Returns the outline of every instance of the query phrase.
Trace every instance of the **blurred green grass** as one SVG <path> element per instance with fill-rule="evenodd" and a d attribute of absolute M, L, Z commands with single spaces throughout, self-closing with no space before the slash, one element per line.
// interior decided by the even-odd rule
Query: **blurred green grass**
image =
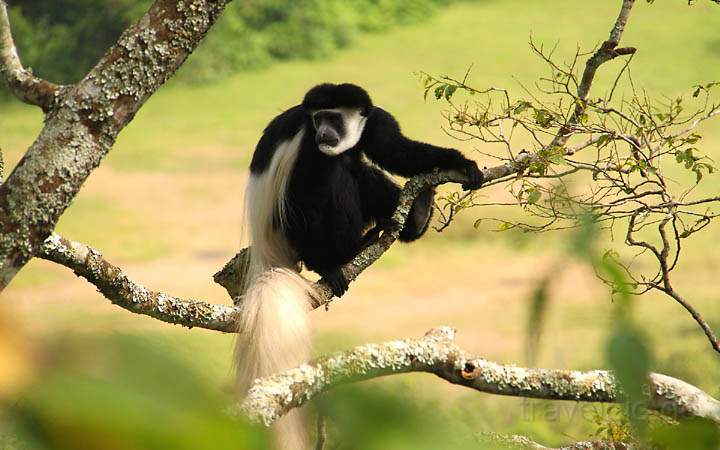
<path fill-rule="evenodd" d="M 577 44 L 586 51 L 604 39 L 619 9 L 619 1 L 585 2 L 509 0 L 454 5 L 428 22 L 358 39 L 355 46 L 323 61 L 281 63 L 267 69 L 239 74 L 208 86 L 187 86 L 171 82 L 148 101 L 61 221 L 57 232 L 93 245 L 151 287 L 223 302 L 222 292 L 210 286 L 209 276 L 239 247 L 240 202 L 245 170 L 263 126 L 278 112 L 299 101 L 309 86 L 321 81 L 350 81 L 366 86 L 377 103 L 394 113 L 409 136 L 443 145 L 458 145 L 440 129 L 442 103 L 423 102 L 416 71 L 459 76 L 473 63 L 470 81 L 473 86 L 503 86 L 521 95 L 520 83 L 530 86 L 546 69 L 526 45 L 530 37 L 551 47 L 558 41 L 557 55 L 573 56 Z M 431 233 L 416 245 L 396 247 L 354 285 L 349 297 L 318 318 L 319 350 L 328 351 L 367 341 L 416 335 L 431 326 L 446 323 L 459 327 L 461 343 L 484 355 L 507 362 L 523 363 L 527 296 L 535 281 L 555 258 L 563 258 L 563 235 L 522 236 L 473 230 L 474 218 L 495 214 L 497 210 L 468 211 L 445 234 Z M 213 355 L 208 376 L 219 385 L 229 380 L 230 337 L 167 326 L 158 333 L 155 322 L 111 307 L 98 294 L 66 271 L 34 261 L 2 296 L 21 323 L 45 336 L 58 330 L 95 333 L 116 329 L 160 339 L 170 348 L 191 355 Z M 622 43 L 639 48 L 632 65 L 633 80 L 653 95 L 688 95 L 693 85 L 720 78 L 720 9 L 706 0 L 689 8 L 684 1 L 637 3 Z M 562 277 L 553 293 L 538 363 L 554 367 L 595 368 L 603 364 L 604 339 L 611 320 L 611 306 L 606 292 L 597 286 L 586 272 L 573 271 L 569 261 L 570 271 Z M 387 386 L 405 386 L 424 398 L 443 398 L 444 408 L 472 424 L 472 428 L 529 433 L 549 445 L 584 436 L 592 427 L 583 418 L 566 414 L 556 420 L 544 416 L 522 417 L 528 409 L 522 401 L 461 392 L 427 377 L 415 376 L 381 381 Z M 657 353 L 656 369 L 688 380 L 716 394 L 720 363 L 693 322 L 677 305 L 658 295 L 639 300 L 638 314 Z M 718 330 L 720 326 L 715 279 L 719 267 L 715 225 L 689 242 L 675 282 Z M 14 166 L 43 124 L 39 111 L 11 102 L 0 106 L 0 140 L 8 167 Z M 703 127 L 702 149 L 720 161 L 720 122 Z M 599 73 L 596 87 L 600 93 L 614 75 L 610 64 Z M 701 184 L 702 192 L 717 192 L 717 175 Z M 461 143 L 461 149 L 469 154 L 474 147 Z"/>

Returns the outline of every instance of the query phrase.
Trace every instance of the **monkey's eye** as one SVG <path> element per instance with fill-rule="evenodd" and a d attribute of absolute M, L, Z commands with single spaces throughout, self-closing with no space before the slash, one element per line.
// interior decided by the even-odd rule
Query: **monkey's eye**
<path fill-rule="evenodd" d="M 316 128 L 319 126 L 321 119 L 321 118 L 319 113 L 316 113 L 311 116 L 312 118 L 312 122 L 315 128 Z"/>

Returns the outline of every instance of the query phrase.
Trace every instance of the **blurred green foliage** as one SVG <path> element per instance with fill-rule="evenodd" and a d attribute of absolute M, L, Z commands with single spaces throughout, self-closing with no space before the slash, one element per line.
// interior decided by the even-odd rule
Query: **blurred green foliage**
<path fill-rule="evenodd" d="M 56 336 L 42 347 L 42 360 L 32 382 L 5 402 L 0 401 L 0 449 L 102 450 L 140 449 L 235 449 L 260 450 L 269 447 L 265 428 L 249 425 L 224 413 L 230 400 L 221 390 L 211 385 L 180 358 L 149 339 L 126 335 L 118 335 L 109 337 L 84 335 L 67 338 Z"/>
<path fill-rule="evenodd" d="M 9 2 L 11 26 L 15 40 L 24 64 L 37 74 L 59 83 L 67 83 L 77 81 L 95 64 L 105 51 L 119 36 L 126 27 L 140 16 L 150 3 L 148 0 L 21 0 Z"/>
<path fill-rule="evenodd" d="M 270 448 L 267 429 L 258 425 L 250 425 L 226 412 L 234 400 L 230 389 L 223 390 L 198 371 L 197 361 L 188 361 L 159 339 L 127 334 L 85 334 L 53 335 L 33 344 L 38 353 L 30 381 L 10 395 L 0 396 L 0 449 L 7 450 L 186 450 L 208 449 L 261 450 Z M 372 386 L 355 385 L 336 389 L 321 397 L 314 407 L 326 416 L 328 447 L 336 450 L 407 448 L 430 450 L 441 448 L 468 449 L 477 448 L 474 430 L 444 413 L 439 403 L 415 399 L 411 390 L 388 390 Z M 305 408 L 309 428 L 316 417 L 316 410 Z M 0 356 L 0 361 L 6 364 L 10 361 Z M 30 355 L 25 349 L 21 355 Z"/>
<path fill-rule="evenodd" d="M 450 448 L 457 450 L 479 448 L 475 435 L 477 431 L 469 427 L 455 416 L 448 414 L 441 403 L 427 400 L 419 400 L 413 391 L 400 389 L 384 389 L 376 385 L 366 386 L 359 384 L 338 388 L 319 398 L 314 403 L 326 418 L 328 449 L 345 450 L 375 450 L 398 449 L 431 450 Z"/>
<path fill-rule="evenodd" d="M 357 33 L 383 31 L 395 25 L 417 22 L 429 16 L 439 8 L 456 0 L 252 0 L 230 4 L 213 30 L 178 75 L 180 79 L 192 82 L 204 81 L 239 71 L 265 66 L 276 60 L 322 58 L 351 43 Z M 151 0 L 17 0 L 9 2 L 13 32 L 24 63 L 40 76 L 58 83 L 70 83 L 78 81 L 98 60 L 124 29 L 133 23 L 151 4 Z M 0 96 L 8 96 L 4 86 Z"/>

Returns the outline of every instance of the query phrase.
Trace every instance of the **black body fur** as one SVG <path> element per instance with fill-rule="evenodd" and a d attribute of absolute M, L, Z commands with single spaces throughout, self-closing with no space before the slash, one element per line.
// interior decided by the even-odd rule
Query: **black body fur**
<path fill-rule="evenodd" d="M 347 84 L 339 85 L 324 84 L 317 86 L 308 92 L 303 103 L 284 112 L 270 122 L 257 146 L 250 167 L 252 173 L 258 175 L 266 170 L 278 145 L 282 142 L 290 139 L 304 126 L 306 130 L 286 191 L 287 215 L 283 233 L 305 266 L 329 280 L 336 296 L 342 295 L 348 286 L 339 268 L 350 260 L 377 235 L 379 229 L 388 226 L 399 199 L 400 189 L 384 172 L 364 160 L 363 155 L 378 166 L 392 173 L 406 177 L 429 172 L 436 168 L 461 172 L 471 180 L 464 188 L 478 188 L 482 182 L 482 175 L 475 162 L 467 159 L 458 151 L 411 140 L 402 135 L 399 125 L 392 115 L 379 107 L 374 107 L 367 93 L 359 87 Z M 314 127 L 310 113 L 316 109 L 359 108 L 367 118 L 361 138 L 355 146 L 336 156 L 329 156 L 319 150 L 315 138 Z M 434 190 L 429 190 L 416 199 L 407 221 L 400 234 L 400 240 L 406 242 L 415 240 L 425 232 L 430 220 Z M 376 228 L 367 232 L 374 224 Z"/>

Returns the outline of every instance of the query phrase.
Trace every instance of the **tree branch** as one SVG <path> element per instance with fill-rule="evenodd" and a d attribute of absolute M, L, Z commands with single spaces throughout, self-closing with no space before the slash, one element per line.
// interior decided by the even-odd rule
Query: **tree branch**
<path fill-rule="evenodd" d="M 36 256 L 67 267 L 97 287 L 100 292 L 113 303 L 132 312 L 145 315 L 170 323 L 190 327 L 197 327 L 226 332 L 236 332 L 235 318 L 237 313 L 236 307 L 213 304 L 195 300 L 183 299 L 148 289 L 130 279 L 122 270 L 105 259 L 100 252 L 82 243 L 70 240 L 52 233 L 43 244 Z M 392 218 L 402 228 L 414 199 L 428 187 L 448 182 L 462 183 L 466 180 L 452 174 L 438 172 L 414 177 L 405 184 L 401 193 L 399 204 Z M 384 252 L 398 239 L 399 231 L 382 234 L 378 240 L 366 248 L 341 269 L 350 282 L 381 257 Z M 245 249 L 226 264 L 213 278 L 225 288 L 238 304 L 244 268 Z M 524 154 L 515 161 L 484 170 L 485 180 L 491 181 L 523 170 L 532 160 L 532 155 Z M 330 287 L 321 279 L 313 286 L 316 294 L 309 302 L 313 308 L 329 304 L 333 298 Z"/>
<path fill-rule="evenodd" d="M 495 446 L 499 445 L 506 449 L 513 450 L 632 450 L 636 447 L 623 442 L 609 441 L 584 441 L 576 442 L 558 447 L 546 447 L 522 435 L 504 435 L 492 432 L 482 432 L 478 437 L 480 442 Z"/>
<path fill-rule="evenodd" d="M 47 115 L 44 128 L 5 182 L 0 187 L 0 292 L 6 287 L 20 269 L 37 253 L 84 182 L 113 146 L 120 131 L 127 125 L 149 97 L 172 75 L 199 43 L 230 0 L 156 0 L 135 25 L 129 27 L 92 70 L 78 84 L 59 90 L 52 113 Z M 9 73 L 18 73 L 13 64 L 17 63 L 16 53 L 5 38 L 3 56 L 10 62 Z M 9 28 L 2 27 L 5 37 L 9 36 Z M 3 2 L 2 12 L 7 13 Z"/>
<path fill-rule="evenodd" d="M 526 368 L 500 364 L 475 357 L 468 357 L 454 342 L 454 329 L 444 327 L 432 330 L 420 339 L 409 339 L 359 346 L 349 351 L 336 353 L 278 374 L 256 380 L 240 409 L 252 419 L 270 425 L 289 410 L 302 405 L 315 396 L 337 385 L 390 375 L 413 372 L 431 373 L 450 382 L 485 393 L 537 399 L 614 403 L 622 401 L 622 396 L 616 386 L 616 380 L 611 372 L 602 370 L 579 371 Z M 680 380 L 652 372 L 648 379 L 648 407 L 671 417 L 700 417 L 720 425 L 720 402 L 699 389 Z"/>
<path fill-rule="evenodd" d="M 669 215 L 658 224 L 658 233 L 663 243 L 662 250 L 651 243 L 635 239 L 636 225 L 639 216 L 646 211 L 641 209 L 633 213 L 629 218 L 625 240 L 628 245 L 642 248 L 650 251 L 658 262 L 659 268 L 658 275 L 647 283 L 651 288 L 656 289 L 672 298 L 688 312 L 705 334 L 713 350 L 720 353 L 720 342 L 710 326 L 699 311 L 682 296 L 672 285 L 671 276 L 672 266 L 668 260 L 670 252 L 670 242 L 667 230 L 668 223 L 674 219 L 672 205 L 670 205 Z M 675 245 L 680 247 L 680 238 L 675 236 Z"/>
<path fill-rule="evenodd" d="M 23 102 L 41 107 L 46 113 L 50 110 L 55 101 L 59 86 L 35 76 L 28 70 L 23 67 L 18 55 L 11 31 L 6 1 L 0 0 L 0 69 L 12 93 Z"/>
<path fill-rule="evenodd" d="M 392 245 L 399 238 L 399 231 L 406 220 L 412 204 L 415 198 L 428 187 L 435 186 L 449 182 L 462 183 L 466 181 L 455 174 L 435 172 L 430 174 L 416 176 L 407 181 L 401 192 L 399 199 L 399 204 L 391 219 L 399 226 L 396 231 L 385 233 L 376 241 L 363 250 L 349 263 L 343 267 L 343 273 L 349 281 L 353 281 L 367 268 L 380 258 Z M 236 255 L 218 272 L 214 276 L 214 280 L 226 289 L 232 298 L 237 298 L 243 293 L 239 287 L 243 285 L 242 279 L 244 266 L 242 262 L 247 256 L 248 249 L 244 249 Z M 485 184 L 522 171 L 534 160 L 535 155 L 523 153 L 514 161 L 510 161 L 494 167 L 483 169 Z M 326 306 L 332 301 L 333 296 L 329 286 L 323 279 L 313 285 L 316 294 L 311 300 L 311 306 L 315 309 L 321 306 Z"/>
<path fill-rule="evenodd" d="M 97 287 L 100 292 L 113 303 L 132 312 L 149 316 L 169 323 L 182 325 L 190 328 L 197 327 L 226 332 L 236 332 L 235 307 L 214 304 L 188 299 L 182 299 L 151 290 L 129 279 L 121 269 L 104 259 L 100 252 L 84 244 L 61 237 L 53 233 L 44 243 L 38 256 L 65 266 L 73 270 L 75 274 L 84 278 Z"/>
<path fill-rule="evenodd" d="M 634 4 L 635 0 L 624 0 L 619 14 L 610 33 L 609 37 L 592 56 L 588 60 L 584 69 L 580 83 L 577 90 L 577 98 L 574 112 L 568 121 L 559 131 L 549 146 L 549 148 L 560 147 L 564 146 L 572 135 L 574 125 L 578 124 L 586 110 L 589 98 L 589 92 L 593 82 L 597 69 L 604 63 L 613 59 L 617 56 L 631 54 L 635 52 L 635 48 L 630 47 L 626 48 L 617 48 L 626 25 L 629 15 Z"/>

